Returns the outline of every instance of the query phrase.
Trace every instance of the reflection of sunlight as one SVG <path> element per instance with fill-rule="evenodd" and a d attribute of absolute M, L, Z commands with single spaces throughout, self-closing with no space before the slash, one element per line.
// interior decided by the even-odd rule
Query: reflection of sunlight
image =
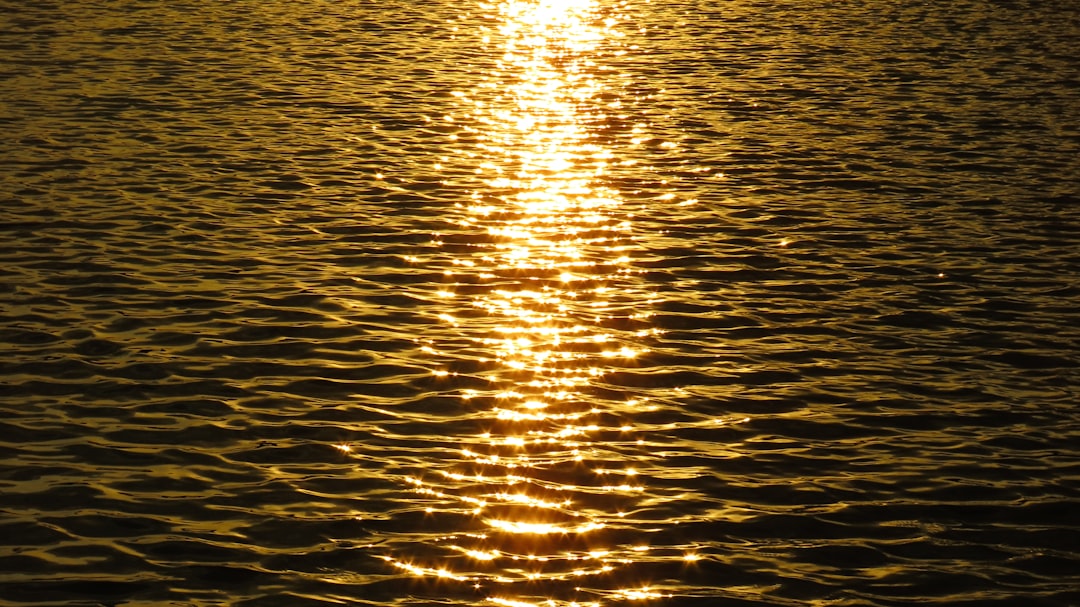
<path fill-rule="evenodd" d="M 541 602 L 531 602 L 495 597 L 491 597 L 487 600 L 492 603 L 506 607 L 599 607 L 600 603 L 594 602 L 583 603 L 574 601 L 570 602 L 560 602 L 549 600 Z"/>
<path fill-rule="evenodd" d="M 570 500 L 564 500 L 560 502 L 555 502 L 529 496 L 525 494 L 497 493 L 489 496 L 503 502 L 523 504 L 538 508 L 546 508 L 550 509 L 567 507 L 571 505 Z"/>
<path fill-rule="evenodd" d="M 394 566 L 418 577 L 432 577 L 448 579 L 452 579 L 458 581 L 468 581 L 470 577 L 455 574 L 447 569 L 432 568 L 420 566 L 393 559 L 389 557 L 382 557 L 388 562 Z"/>
<path fill-rule="evenodd" d="M 631 600 L 652 599 L 664 597 L 664 595 L 647 587 L 632 589 L 624 589 L 619 591 L 618 594 L 621 598 Z"/>
<path fill-rule="evenodd" d="M 597 396 L 601 383 L 614 372 L 643 365 L 649 350 L 634 343 L 651 332 L 641 328 L 651 296 L 635 279 L 633 226 L 608 173 L 616 154 L 598 128 L 613 122 L 610 84 L 601 61 L 621 53 L 615 8 L 603 8 L 594 0 L 497 0 L 481 6 L 494 22 L 482 38 L 496 67 L 471 90 L 454 92 L 460 115 L 446 118 L 470 137 L 464 155 L 479 168 L 476 191 L 456 207 L 455 234 L 440 234 L 431 243 L 444 249 L 453 267 L 435 298 L 452 312 L 439 314 L 442 322 L 467 338 L 476 374 L 444 361 L 434 373 L 440 384 L 473 374 L 488 385 L 472 384 L 458 393 L 479 426 L 477 435 L 457 437 L 442 470 L 405 478 L 417 496 L 416 512 L 451 529 L 436 540 L 445 554 L 421 559 L 384 558 L 412 577 L 468 581 L 489 594 L 488 602 L 509 607 L 600 604 L 514 596 L 505 587 L 518 583 L 544 593 L 539 585 L 604 575 L 644 555 L 639 546 L 610 539 L 625 536 L 626 512 L 633 512 L 649 475 L 632 465 L 627 452 L 643 445 L 623 416 L 639 402 L 623 395 Z M 660 597 L 644 587 L 607 594 L 618 600 Z M 432 356 L 444 357 L 450 349 L 431 340 L 421 347 Z"/>
<path fill-rule="evenodd" d="M 574 526 L 565 526 L 549 523 L 532 523 L 521 521 L 512 521 L 493 519 L 485 521 L 492 527 L 502 531 L 517 534 L 534 534 L 538 535 L 574 533 L 581 534 L 603 528 L 604 524 L 594 523 L 585 523 Z"/>

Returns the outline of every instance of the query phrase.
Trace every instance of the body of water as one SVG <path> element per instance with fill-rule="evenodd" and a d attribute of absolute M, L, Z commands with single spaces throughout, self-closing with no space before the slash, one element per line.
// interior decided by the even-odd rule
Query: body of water
<path fill-rule="evenodd" d="M 108 2 L 44 1 L 8 5 L 0 22 L 0 605 L 8 606 L 623 605 L 813 606 L 1080 605 L 1080 7 L 1069 1 L 616 0 Z"/>

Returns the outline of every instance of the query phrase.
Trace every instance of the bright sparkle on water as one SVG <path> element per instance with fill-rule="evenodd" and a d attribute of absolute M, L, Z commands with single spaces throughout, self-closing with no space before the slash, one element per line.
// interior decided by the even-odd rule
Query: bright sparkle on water
<path fill-rule="evenodd" d="M 477 75 L 477 87 L 455 93 L 463 116 L 450 118 L 468 130 L 476 143 L 462 152 L 482 166 L 482 183 L 459 208 L 458 229 L 479 236 L 464 253 L 455 253 L 451 283 L 436 295 L 442 299 L 457 298 L 462 285 L 491 284 L 473 295 L 470 306 L 482 312 L 481 318 L 442 314 L 443 322 L 470 335 L 494 366 L 488 377 L 491 390 L 463 389 L 461 402 L 488 406 L 485 425 L 477 435 L 456 437 L 464 446 L 440 477 L 407 479 L 419 495 L 439 500 L 429 509 L 432 517 L 468 514 L 472 523 L 439 543 L 447 558 L 394 556 L 386 559 L 412 576 L 469 582 L 494 603 L 504 605 L 589 605 L 554 597 L 535 583 L 571 582 L 612 572 L 641 556 L 640 544 L 623 545 L 602 535 L 612 521 L 619 522 L 643 491 L 635 469 L 604 435 L 637 449 L 630 424 L 601 421 L 612 412 L 588 390 L 612 368 L 631 365 L 646 350 L 626 339 L 642 335 L 605 329 L 606 320 L 644 318 L 647 299 L 636 283 L 630 221 L 622 212 L 620 195 L 604 181 L 615 150 L 598 139 L 591 126 L 604 121 L 609 108 L 597 99 L 606 86 L 597 64 L 603 48 L 617 47 L 616 20 L 602 16 L 593 1 L 510 1 L 485 6 L 496 23 L 484 39 L 497 64 L 493 73 Z M 588 591 L 590 595 L 639 600 L 658 597 L 657 593 L 638 587 Z M 534 583 L 515 596 L 514 583 Z M 454 373 L 438 368 L 436 376 L 450 378 Z M 623 413 L 634 404 L 619 402 Z"/>

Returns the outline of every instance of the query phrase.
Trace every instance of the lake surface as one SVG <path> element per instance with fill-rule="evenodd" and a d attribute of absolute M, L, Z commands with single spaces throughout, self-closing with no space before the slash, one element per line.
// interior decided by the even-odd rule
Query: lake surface
<path fill-rule="evenodd" d="M 0 606 L 613 605 L 836 606 L 1080 605 L 1080 6 L 1070 1 L 619 0 L 107 2 L 41 0 L 4 9 L 0 38 Z"/>

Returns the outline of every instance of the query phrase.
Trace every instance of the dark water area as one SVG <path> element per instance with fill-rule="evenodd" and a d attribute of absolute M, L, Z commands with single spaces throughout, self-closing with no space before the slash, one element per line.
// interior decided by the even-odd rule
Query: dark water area
<path fill-rule="evenodd" d="M 4 2 L 0 17 L 0 561 L 0 606 L 631 605 L 727 606 L 1080 605 L 1080 4 L 1064 0 L 684 2 L 636 0 L 180 2 Z"/>

